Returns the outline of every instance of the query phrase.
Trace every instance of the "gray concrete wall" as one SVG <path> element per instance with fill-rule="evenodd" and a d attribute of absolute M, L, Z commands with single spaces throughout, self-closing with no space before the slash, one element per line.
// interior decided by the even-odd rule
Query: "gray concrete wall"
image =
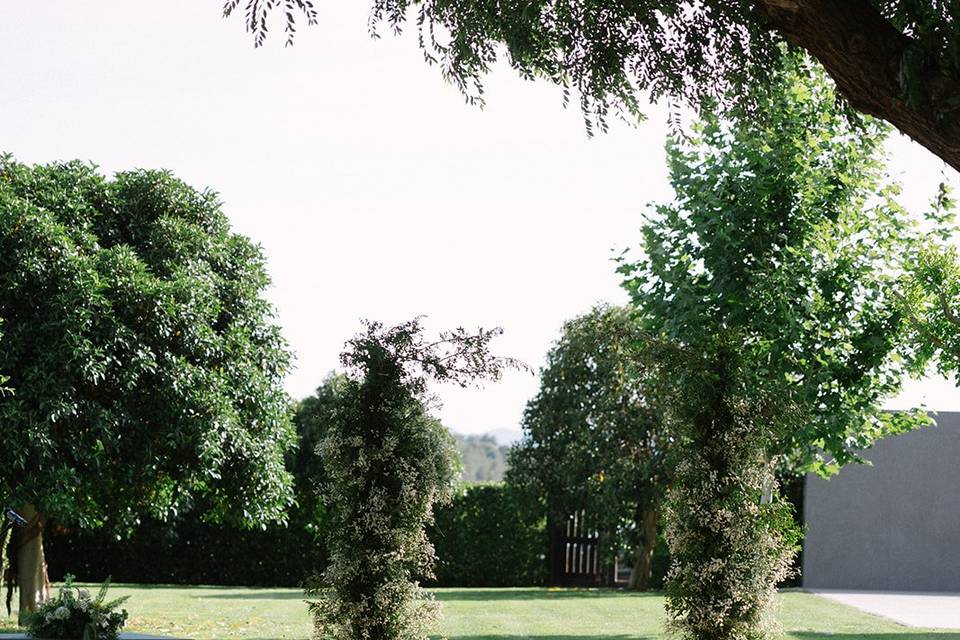
<path fill-rule="evenodd" d="M 935 416 L 939 425 L 883 440 L 862 456 L 874 466 L 850 465 L 829 481 L 810 476 L 805 484 L 804 517 L 807 527 L 803 561 L 803 584 L 805 588 L 960 592 L 960 412 L 943 412 Z"/>

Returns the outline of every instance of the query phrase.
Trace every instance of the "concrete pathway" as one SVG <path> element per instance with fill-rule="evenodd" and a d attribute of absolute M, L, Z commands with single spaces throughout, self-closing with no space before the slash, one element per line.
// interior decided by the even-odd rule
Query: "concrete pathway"
<path fill-rule="evenodd" d="M 960 593 L 883 592 L 879 591 L 812 590 L 815 594 L 897 622 L 906 626 L 942 629 L 960 629 Z"/>

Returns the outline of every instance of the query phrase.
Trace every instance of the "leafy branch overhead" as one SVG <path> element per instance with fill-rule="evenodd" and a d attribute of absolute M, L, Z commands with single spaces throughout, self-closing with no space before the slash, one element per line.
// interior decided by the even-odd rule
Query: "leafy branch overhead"
<path fill-rule="evenodd" d="M 491 341 L 503 333 L 502 328 L 468 330 L 461 327 L 440 333 L 438 338 L 432 340 L 425 337 L 421 324 L 422 316 L 386 329 L 381 322 L 364 321 L 366 331 L 347 342 L 348 349 L 341 355 L 341 363 L 350 371 L 363 371 L 375 360 L 387 359 L 398 367 L 405 382 L 409 383 L 415 395 L 421 397 L 426 393 L 429 381 L 449 383 L 465 387 L 485 381 L 498 381 L 506 370 L 513 369 L 527 370 L 527 365 L 513 358 L 496 356 L 489 349 Z"/>
<path fill-rule="evenodd" d="M 372 0 L 371 26 L 375 35 L 383 25 L 396 33 L 412 22 L 425 57 L 473 103 L 483 103 L 483 79 L 502 56 L 522 78 L 546 80 L 562 87 L 566 99 L 576 94 L 589 128 L 607 129 L 608 115 L 640 118 L 642 100 L 665 98 L 701 107 L 757 109 L 756 87 L 772 87 L 770 74 L 783 42 L 803 49 L 819 61 L 837 84 L 841 96 L 855 111 L 883 118 L 960 170 L 960 53 L 960 4 L 950 0 L 638 0 L 631 2 L 592 2 L 585 0 L 510 0 L 494 3 L 476 0 Z M 289 45 L 299 18 L 315 24 L 317 17 L 314 0 L 244 0 L 245 24 L 258 47 L 265 42 L 271 9 L 282 11 Z M 223 9 L 228 17 L 241 6 L 241 0 L 228 0 Z"/>
<path fill-rule="evenodd" d="M 244 20 L 247 31 L 253 34 L 255 46 L 260 47 L 265 41 L 268 30 L 267 20 L 273 9 L 279 9 L 284 13 L 286 41 L 287 46 L 292 45 L 296 30 L 297 21 L 294 14 L 299 14 L 307 21 L 308 25 L 315 25 L 317 21 L 317 13 L 312 0 L 247 0 L 244 10 Z M 239 7 L 241 0 L 226 0 L 223 9 L 224 16 L 228 17 Z"/>

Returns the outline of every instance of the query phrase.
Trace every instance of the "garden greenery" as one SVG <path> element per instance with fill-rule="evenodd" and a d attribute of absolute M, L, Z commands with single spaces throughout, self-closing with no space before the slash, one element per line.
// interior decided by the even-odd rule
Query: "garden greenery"
<path fill-rule="evenodd" d="M 671 562 L 667 577 L 667 611 L 671 628 L 681 637 L 702 640 L 746 640 L 766 637 L 773 631 L 768 614 L 776 594 L 776 586 L 789 577 L 794 555 L 799 549 L 801 531 L 794 522 L 792 507 L 777 491 L 773 461 L 768 454 L 774 449 L 779 427 L 793 408 L 783 405 L 779 396 L 767 393 L 753 385 L 752 361 L 744 359 L 740 337 L 733 333 L 725 344 L 721 335 L 714 346 L 692 360 L 665 349 L 658 355 L 664 374 L 668 372 L 677 388 L 670 402 L 670 419 L 684 439 L 664 515 Z"/>
<path fill-rule="evenodd" d="M 281 384 L 291 358 L 263 294 L 269 282 L 261 249 L 247 238 L 233 233 L 215 192 L 195 190 L 167 172 L 136 170 L 105 177 L 90 165 L 74 162 L 28 167 L 6 156 L 0 157 L 0 316 L 4 321 L 0 353 L 0 371 L 10 376 L 17 393 L 0 401 L 0 492 L 9 503 L 36 517 L 36 536 L 21 529 L 11 572 L 20 586 L 21 616 L 34 608 L 44 592 L 43 525 L 50 520 L 78 528 L 104 527 L 121 534 L 134 530 L 144 516 L 164 520 L 190 512 L 192 517 L 244 527 L 284 521 L 293 497 L 291 478 L 284 465 L 285 452 L 295 444 L 288 398 Z"/>
<path fill-rule="evenodd" d="M 188 517 L 162 521 L 145 518 L 132 537 L 120 539 L 106 530 L 73 530 L 62 534 L 45 536 L 45 558 L 52 576 L 75 573 L 81 581 L 96 581 L 109 574 L 120 583 L 236 585 L 272 587 L 299 587 L 314 572 L 322 571 L 327 562 L 326 541 L 329 525 L 327 513 L 301 506 L 291 510 L 288 526 L 271 525 L 264 529 L 241 530 Z M 436 506 L 434 523 L 429 525 L 427 534 L 436 553 L 435 578 L 423 580 L 433 586 L 453 587 L 534 586 L 543 585 L 547 546 L 544 504 L 537 502 L 531 503 L 523 493 L 503 483 L 458 484 L 449 503 Z M 296 549 L 298 553 L 278 553 L 278 550 Z"/>
<path fill-rule="evenodd" d="M 428 536 L 435 548 L 437 561 L 432 585 L 456 587 L 510 587 L 543 585 L 545 576 L 547 544 L 545 504 L 538 500 L 531 501 L 525 493 L 506 483 L 462 484 L 455 489 L 451 503 L 437 507 L 434 523 L 428 528 Z"/>
<path fill-rule="evenodd" d="M 652 400 L 649 376 L 643 365 L 641 328 L 629 308 L 601 306 L 564 324 L 560 337 L 547 355 L 547 362 L 540 375 L 540 389 L 527 405 L 523 418 L 524 438 L 511 452 L 508 480 L 513 485 L 526 488 L 547 504 L 554 522 L 558 522 L 584 509 L 600 532 L 606 558 L 611 563 L 622 550 L 633 568 L 630 587 L 643 590 L 649 586 L 660 508 L 671 476 L 673 436 Z"/>
<path fill-rule="evenodd" d="M 292 498 L 290 476 L 284 468 L 284 453 L 295 443 L 288 398 L 281 386 L 290 358 L 263 293 L 269 283 L 261 250 L 247 238 L 231 232 L 216 193 L 195 190 L 166 172 L 136 170 L 106 178 L 92 166 L 77 162 L 39 166 L 22 165 L 7 156 L 0 159 L 0 316 L 4 319 L 0 369 L 13 380 L 17 394 L 0 403 L 0 492 L 15 505 L 34 504 L 40 513 L 70 526 L 132 529 L 143 514 L 163 519 L 189 509 L 210 519 L 250 525 L 282 520 Z"/>
<path fill-rule="evenodd" d="M 32 637 L 53 640 L 116 640 L 128 617 L 126 609 L 116 609 L 127 600 L 129 596 L 107 601 L 106 596 L 110 582 L 109 578 L 101 587 L 94 597 L 87 590 L 73 586 L 73 576 L 67 575 L 56 597 L 49 599 L 27 616 L 26 624 Z"/>
<path fill-rule="evenodd" d="M 430 380 L 467 386 L 477 380 L 498 378 L 504 368 L 517 363 L 491 355 L 487 346 L 500 330 L 471 333 L 461 329 L 442 334 L 437 341 L 426 340 L 418 319 L 390 328 L 368 322 L 366 331 L 350 341 L 340 359 L 348 372 L 348 381 L 319 448 L 326 474 L 325 499 L 330 515 L 328 542 L 329 563 L 325 571 L 308 585 L 307 595 L 318 598 L 309 606 L 315 618 L 317 637 L 344 640 L 425 639 L 438 611 L 433 602 L 420 588 L 418 580 L 431 578 L 435 554 L 426 532 L 436 504 L 449 501 L 458 469 L 454 439 L 427 410 L 427 387 Z"/>
<path fill-rule="evenodd" d="M 896 202 L 897 187 L 884 182 L 882 167 L 884 128 L 870 121 L 855 127 L 841 114 L 832 86 L 801 59 L 786 55 L 776 71 L 777 90 L 761 100 L 763 117 L 744 113 L 728 122 L 706 114 L 688 139 L 670 142 L 667 150 L 675 201 L 657 208 L 644 232 L 644 254 L 638 261 L 623 257 L 620 270 L 648 334 L 650 365 L 658 370 L 658 397 L 684 444 L 667 510 L 667 536 L 673 560 L 668 582 L 668 614 L 683 638 L 744 640 L 765 636 L 765 613 L 796 549 L 797 533 L 774 481 L 773 466 L 787 459 L 795 466 L 829 475 L 878 439 L 928 422 L 923 414 L 882 412 L 881 401 L 896 391 L 911 367 L 902 357 L 908 335 L 901 301 L 905 266 L 917 257 L 921 231 Z"/>
<path fill-rule="evenodd" d="M 0 399 L 8 396 L 12 394 L 13 390 L 9 387 L 5 386 L 9 381 L 9 377 L 2 374 L 0 374 Z M 0 319 L 0 340 L 4 339 L 3 338 L 2 327 L 2 319 Z"/>
<path fill-rule="evenodd" d="M 912 263 L 907 281 L 906 291 L 901 298 L 911 336 L 912 351 L 911 358 L 918 370 L 923 370 L 929 365 L 934 365 L 940 374 L 948 378 L 955 377 L 960 370 L 960 311 L 960 256 L 948 233 L 931 233 L 916 260 Z M 933 205 L 941 228 L 953 229 L 955 204 L 946 185 L 942 185 L 941 190 Z"/>

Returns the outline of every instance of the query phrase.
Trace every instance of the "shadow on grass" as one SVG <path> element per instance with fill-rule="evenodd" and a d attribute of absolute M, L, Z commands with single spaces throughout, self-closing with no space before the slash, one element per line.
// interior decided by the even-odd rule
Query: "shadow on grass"
<path fill-rule="evenodd" d="M 842 634 L 801 632 L 790 633 L 785 636 L 805 640 L 925 640 L 960 640 L 960 632 L 948 631 L 941 632 L 933 631 L 921 631 L 917 632 L 908 630 L 903 633 L 846 633 Z M 594 636 L 582 635 L 524 635 L 493 634 L 485 635 L 461 635 L 445 636 L 446 640 L 660 640 L 657 636 L 644 635 L 602 634 Z M 250 640 L 277 640 L 276 637 L 263 636 L 247 639 Z M 434 640 L 439 640 L 441 636 L 430 636 Z"/>
<path fill-rule="evenodd" d="M 895 633 L 841 633 L 807 632 L 796 631 L 787 633 L 787 636 L 801 640 L 960 640 L 960 631 L 944 630 L 918 630 L 908 627 L 903 627 L 903 632 Z"/>
<path fill-rule="evenodd" d="M 208 585 L 186 584 L 162 583 L 151 584 L 143 583 L 116 583 L 112 582 L 109 589 L 163 590 L 168 589 L 198 591 L 203 591 L 210 590 L 215 591 L 255 589 L 262 589 L 270 587 L 264 587 L 244 585 Z M 99 588 L 101 583 L 84 582 L 73 583 L 79 587 L 88 587 Z M 291 589 L 296 589 L 296 587 L 291 587 Z"/>
<path fill-rule="evenodd" d="M 632 598 L 657 597 L 662 594 L 654 592 L 641 593 L 610 589 L 573 589 L 553 590 L 533 588 L 526 589 L 494 588 L 466 588 L 462 589 L 450 588 L 433 592 L 438 602 L 467 601 L 483 601 L 548 600 L 619 598 L 627 597 Z M 196 599 L 249 600 L 302 600 L 307 598 L 300 590 L 264 590 L 252 588 L 248 593 L 239 589 L 226 593 L 192 595 Z"/>
<path fill-rule="evenodd" d="M 304 593 L 298 590 L 292 591 L 283 591 L 257 590 L 251 589 L 250 592 L 237 591 L 230 593 L 223 593 L 207 595 L 193 595 L 192 598 L 197 599 L 248 600 L 302 600 L 307 599 Z"/>
<path fill-rule="evenodd" d="M 655 636 L 645 635 L 611 634 L 593 635 L 564 635 L 536 634 L 532 635 L 520 634 L 515 635 L 503 634 L 479 634 L 475 635 L 457 635 L 447 636 L 445 640 L 559 640 L 656 640 Z M 431 638 L 440 638 L 437 636 L 431 636 Z"/>
<path fill-rule="evenodd" d="M 547 600 L 570 599 L 629 598 L 639 598 L 658 597 L 663 594 L 656 592 L 634 592 L 611 589 L 549 589 L 538 588 L 522 589 L 498 588 L 485 589 L 481 588 L 456 589 L 440 589 L 434 593 L 436 600 L 441 602 L 448 601 L 486 601 L 509 600 Z"/>

